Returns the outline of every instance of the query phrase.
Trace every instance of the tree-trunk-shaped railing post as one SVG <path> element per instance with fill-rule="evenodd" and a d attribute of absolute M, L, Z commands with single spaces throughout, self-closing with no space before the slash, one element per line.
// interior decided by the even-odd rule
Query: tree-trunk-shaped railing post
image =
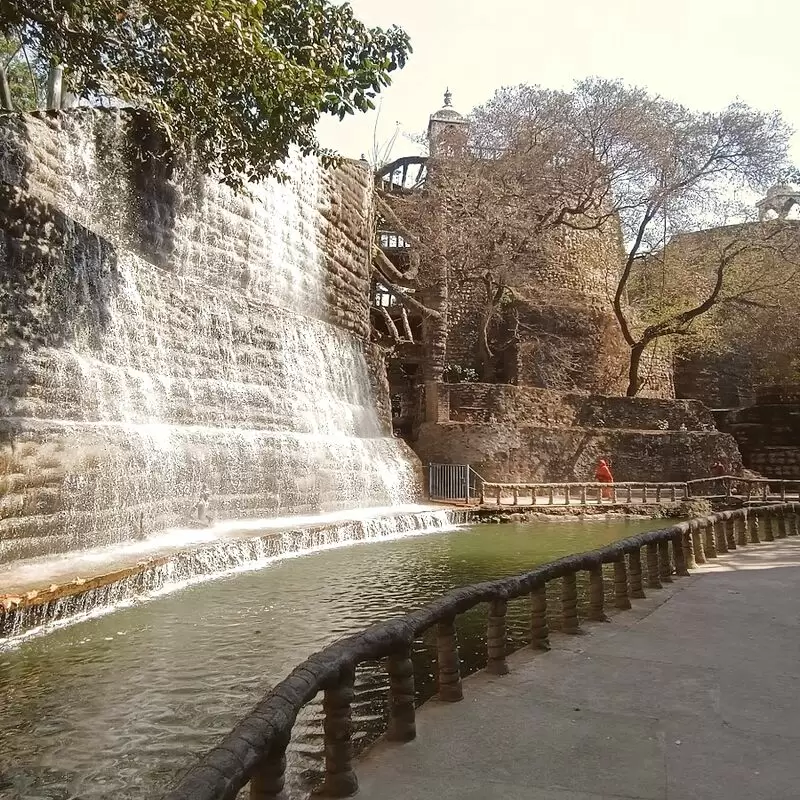
<path fill-rule="evenodd" d="M 782 539 L 787 537 L 786 511 L 784 507 L 781 507 L 776 515 L 777 531 L 777 538 Z"/>
<path fill-rule="evenodd" d="M 411 647 L 407 647 L 392 654 L 387 658 L 387 670 L 389 678 L 389 722 L 387 734 L 387 738 L 392 741 L 405 742 L 413 740 L 416 736 L 415 711 L 415 689 L 414 672 Z"/>
<path fill-rule="evenodd" d="M 451 618 L 437 624 L 437 643 L 439 694 L 439 700 L 446 702 L 456 702 L 463 699 L 457 631 L 455 625 L 455 619 Z"/>
<path fill-rule="evenodd" d="M 642 484 L 642 500 L 643 504 L 647 504 L 648 500 L 648 489 L 647 484 Z"/>
<path fill-rule="evenodd" d="M 618 499 L 618 490 L 616 484 L 612 484 L 612 503 L 617 505 Z M 602 490 L 598 490 L 598 502 L 601 503 L 602 501 Z"/>
<path fill-rule="evenodd" d="M 763 513 L 764 529 L 764 541 L 769 542 L 773 542 L 775 539 L 772 515 L 769 509 Z"/>
<path fill-rule="evenodd" d="M 763 482 L 765 483 L 762 483 L 762 500 L 766 503 L 768 499 L 768 487 L 769 489 L 767 482 Z"/>
<path fill-rule="evenodd" d="M 718 554 L 724 554 L 728 552 L 727 542 L 724 524 L 723 520 L 718 519 L 713 522 L 714 539 L 716 546 L 716 550 Z"/>
<path fill-rule="evenodd" d="M 756 544 L 760 543 L 760 532 L 759 530 L 760 526 L 758 516 L 754 511 L 748 510 L 747 519 L 749 536 L 751 544 Z"/>
<path fill-rule="evenodd" d="M 687 565 L 686 552 L 684 548 L 685 535 L 682 531 L 673 537 L 672 542 L 673 559 L 674 563 L 676 576 L 681 577 L 689 576 Z"/>
<path fill-rule="evenodd" d="M 696 563 L 694 546 L 693 531 L 693 526 L 690 526 L 683 535 L 683 543 L 684 557 L 687 570 L 695 569 L 697 565 Z"/>
<path fill-rule="evenodd" d="M 587 501 L 587 489 L 586 485 L 581 485 L 580 490 L 580 501 L 582 505 L 586 505 Z"/>
<path fill-rule="evenodd" d="M 789 536 L 797 536 L 800 532 L 800 517 L 798 514 L 798 505 L 793 503 L 788 518 L 789 525 L 787 532 Z"/>
<path fill-rule="evenodd" d="M 747 511 L 743 511 L 734 517 L 734 526 L 737 545 L 744 548 L 748 544 L 747 529 Z"/>
<path fill-rule="evenodd" d="M 568 483 L 565 488 L 565 505 L 569 506 L 571 503 L 571 487 Z"/>
<path fill-rule="evenodd" d="M 514 506 L 519 506 L 519 487 L 516 485 L 514 485 L 512 491 L 512 496 L 513 500 L 512 501 Z"/>
<path fill-rule="evenodd" d="M 571 634 L 575 634 L 579 633 L 579 624 L 577 611 L 578 597 L 577 592 L 576 573 L 572 572 L 563 576 L 562 581 L 562 628 L 564 633 Z"/>
<path fill-rule="evenodd" d="M 656 487 L 655 500 L 656 504 L 660 504 L 662 499 L 662 488 L 660 485 Z"/>
<path fill-rule="evenodd" d="M 480 493 L 480 504 L 483 505 L 486 503 L 486 498 L 485 485 L 482 480 L 481 484 Z"/>
<path fill-rule="evenodd" d="M 702 523 L 704 535 L 704 554 L 706 559 L 713 559 L 717 558 L 717 552 L 714 534 L 714 527 L 712 521 L 709 519 L 705 519 Z"/>
<path fill-rule="evenodd" d="M 286 743 L 281 746 L 274 745 L 256 768 L 251 777 L 249 785 L 249 794 L 250 800 L 284 800 L 285 796 L 284 792 L 286 765 Z"/>
<path fill-rule="evenodd" d="M 727 546 L 729 551 L 737 549 L 736 534 L 734 522 L 735 517 L 731 516 L 725 519 L 724 524 L 725 535 Z"/>
<path fill-rule="evenodd" d="M 784 481 L 780 481 L 780 494 L 781 502 L 784 503 L 786 502 L 786 485 Z"/>
<path fill-rule="evenodd" d="M 703 533 L 701 524 L 698 521 L 694 520 L 690 525 L 694 556 L 696 564 L 706 564 Z"/>
<path fill-rule="evenodd" d="M 487 638 L 488 660 L 486 669 L 490 674 L 499 675 L 508 674 L 509 670 L 506 658 L 506 626 L 507 600 L 503 598 L 496 598 L 490 602 L 487 632 Z"/>
<path fill-rule="evenodd" d="M 628 557 L 629 565 L 630 597 L 633 599 L 644 599 L 646 596 L 643 587 L 643 582 L 641 556 L 641 551 L 639 547 L 630 552 Z"/>
<path fill-rule="evenodd" d="M 622 610 L 631 609 L 631 604 L 628 592 L 628 578 L 624 555 L 618 560 L 613 563 L 614 577 L 614 602 L 615 608 Z"/>
<path fill-rule="evenodd" d="M 496 503 L 499 507 L 501 505 L 502 487 L 499 485 L 497 485 L 495 491 L 495 495 Z"/>
<path fill-rule="evenodd" d="M 609 621 L 604 611 L 604 584 L 602 566 L 598 565 L 589 570 L 589 606 L 587 616 L 588 619 L 594 621 Z"/>
<path fill-rule="evenodd" d="M 658 543 L 654 542 L 650 542 L 646 546 L 647 576 L 647 587 L 653 589 L 660 589 L 662 586 L 660 579 Z"/>
<path fill-rule="evenodd" d="M 548 499 L 548 505 L 554 505 L 554 487 L 550 486 L 549 488 Z"/>
<path fill-rule="evenodd" d="M 324 690 L 323 709 L 325 716 L 323 725 L 325 746 L 325 779 L 319 793 L 331 797 L 350 797 L 358 791 L 358 782 L 353 767 L 352 724 L 352 704 L 354 697 L 354 685 L 355 671 L 351 666 L 342 670 L 338 683 Z"/>
<path fill-rule="evenodd" d="M 658 543 L 659 559 L 659 576 L 662 584 L 673 582 L 672 575 L 672 566 L 670 557 L 669 544 L 668 540 L 663 540 Z"/>
<path fill-rule="evenodd" d="M 549 632 L 547 620 L 547 610 L 546 587 L 543 585 L 532 590 L 531 595 L 531 648 L 545 651 L 550 649 L 549 640 Z"/>
<path fill-rule="evenodd" d="M 673 485 L 670 489 L 670 497 L 672 503 L 676 502 L 677 498 L 677 488 Z"/>

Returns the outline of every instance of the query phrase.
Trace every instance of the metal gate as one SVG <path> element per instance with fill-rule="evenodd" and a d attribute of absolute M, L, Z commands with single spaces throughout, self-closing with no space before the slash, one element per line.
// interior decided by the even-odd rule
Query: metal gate
<path fill-rule="evenodd" d="M 428 464 L 428 477 L 429 499 L 434 500 L 445 500 L 469 503 L 471 494 L 470 487 L 471 470 L 469 465 L 439 464 Z"/>

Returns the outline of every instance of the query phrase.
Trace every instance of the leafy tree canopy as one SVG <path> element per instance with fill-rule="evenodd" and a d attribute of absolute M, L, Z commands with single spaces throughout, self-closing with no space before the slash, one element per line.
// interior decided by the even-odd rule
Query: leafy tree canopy
<path fill-rule="evenodd" d="M 82 98 L 103 98 L 144 109 L 172 143 L 190 143 L 199 165 L 232 186 L 280 173 L 279 164 L 294 144 L 305 154 L 333 155 L 319 147 L 313 130 L 321 114 L 345 115 L 373 108 L 373 99 L 390 81 L 390 72 L 403 67 L 411 50 L 408 35 L 398 27 L 368 28 L 356 18 L 349 4 L 335 5 L 325 0 L 51 0 L 40 4 L 30 0 L 6 0 L 0 9 L 0 34 L 17 37 L 31 50 L 64 66 L 69 90 Z"/>
<path fill-rule="evenodd" d="M 6 73 L 12 102 L 15 108 L 22 110 L 32 110 L 37 108 L 42 101 L 46 75 L 44 65 L 34 55 L 25 51 L 19 40 L 0 37 L 0 64 Z"/>

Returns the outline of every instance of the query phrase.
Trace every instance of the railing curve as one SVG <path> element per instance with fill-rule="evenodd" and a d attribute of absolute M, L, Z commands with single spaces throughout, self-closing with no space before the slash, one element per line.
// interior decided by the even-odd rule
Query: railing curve
<path fill-rule="evenodd" d="M 353 762 L 351 710 L 355 670 L 361 662 L 386 659 L 389 682 L 390 716 L 387 737 L 404 742 L 415 738 L 414 681 L 410 650 L 415 639 L 436 625 L 440 700 L 460 701 L 462 691 L 455 621 L 457 616 L 484 602 L 490 604 L 487 627 L 488 672 L 506 674 L 506 612 L 508 600 L 531 595 L 530 647 L 548 650 L 546 583 L 561 578 L 561 622 L 565 633 L 579 632 L 577 572 L 589 572 L 588 620 L 605 619 L 603 564 L 613 564 L 613 596 L 616 609 L 631 608 L 631 599 L 645 597 L 644 588 L 656 589 L 705 561 L 737 547 L 800 534 L 800 503 L 742 508 L 692 519 L 660 530 L 641 533 L 585 553 L 567 556 L 519 575 L 455 589 L 431 603 L 404 616 L 376 624 L 323 648 L 294 669 L 215 747 L 201 758 L 168 794 L 167 800 L 232 800 L 248 782 L 252 800 L 277 800 L 283 791 L 287 748 L 297 715 L 320 691 L 324 692 L 325 780 L 321 793 L 335 797 L 351 796 L 358 788 Z"/>

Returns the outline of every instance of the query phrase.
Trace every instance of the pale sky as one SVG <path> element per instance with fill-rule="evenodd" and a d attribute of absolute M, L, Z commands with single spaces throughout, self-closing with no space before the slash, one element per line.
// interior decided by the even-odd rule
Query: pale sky
<path fill-rule="evenodd" d="M 424 132 L 429 115 L 441 106 L 445 87 L 452 89 L 454 107 L 464 114 L 490 97 L 497 87 L 522 83 L 539 84 L 547 88 L 568 89 L 575 79 L 596 75 L 639 85 L 698 110 L 718 110 L 737 98 L 762 110 L 780 109 L 791 126 L 800 131 L 800 0 L 574 0 L 562 3 L 530 0 L 350 0 L 358 18 L 370 25 L 399 24 L 410 34 L 414 51 L 405 69 L 394 74 L 393 84 L 384 91 L 377 132 L 378 145 L 388 142 L 399 120 L 402 131 L 390 157 L 418 152 L 416 146 L 401 135 Z M 318 131 L 321 143 L 351 157 L 372 153 L 376 112 L 339 121 L 333 118 L 322 120 Z M 800 164 L 800 134 L 795 134 L 792 155 Z"/>

